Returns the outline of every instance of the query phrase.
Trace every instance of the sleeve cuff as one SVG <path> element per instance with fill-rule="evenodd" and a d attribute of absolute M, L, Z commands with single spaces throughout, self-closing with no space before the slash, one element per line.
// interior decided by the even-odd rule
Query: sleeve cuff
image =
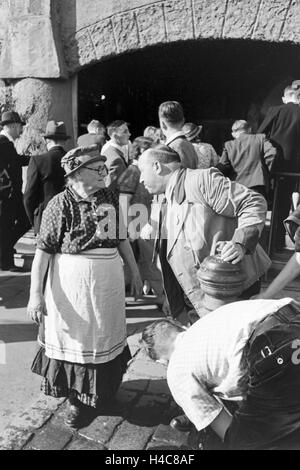
<path fill-rule="evenodd" d="M 251 227 L 247 227 L 239 229 L 236 229 L 236 230 L 233 237 L 231 241 L 234 243 L 237 243 L 243 246 L 244 246 L 245 250 L 246 250 L 246 254 L 252 254 L 255 250 L 256 247 L 259 240 L 260 233 L 258 228 L 253 226 Z"/>

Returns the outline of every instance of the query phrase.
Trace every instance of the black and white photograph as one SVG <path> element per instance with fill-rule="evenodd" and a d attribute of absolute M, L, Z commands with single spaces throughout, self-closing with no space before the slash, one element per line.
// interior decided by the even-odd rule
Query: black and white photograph
<path fill-rule="evenodd" d="M 300 0 L 0 0 L 0 451 L 100 450 L 101 465 L 134 468 L 156 465 L 192 467 L 203 464 L 203 451 L 252 450 L 300 450 Z"/>

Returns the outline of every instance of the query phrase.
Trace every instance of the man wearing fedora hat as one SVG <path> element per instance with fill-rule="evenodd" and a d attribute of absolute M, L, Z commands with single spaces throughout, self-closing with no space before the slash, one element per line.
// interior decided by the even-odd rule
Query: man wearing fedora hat
<path fill-rule="evenodd" d="M 0 133 L 0 270 L 16 270 L 14 263 L 14 245 L 18 240 L 30 227 L 28 219 L 26 215 L 23 203 L 22 186 L 22 166 L 27 166 L 30 157 L 22 156 L 18 155 L 14 143 L 21 135 L 25 124 L 21 119 L 18 113 L 11 111 L 7 111 L 2 114 L 2 118 L 0 123 L 2 130 Z"/>
<path fill-rule="evenodd" d="M 44 138 L 45 138 L 47 147 L 47 152 L 41 155 L 32 156 L 28 169 L 27 176 L 27 182 L 24 197 L 24 204 L 29 219 L 34 228 L 35 234 L 39 232 L 43 212 L 48 203 L 53 197 L 64 189 L 64 171 L 61 166 L 61 159 L 66 153 L 64 146 L 66 141 L 70 138 L 67 134 L 65 124 L 62 122 L 48 121 Z"/>

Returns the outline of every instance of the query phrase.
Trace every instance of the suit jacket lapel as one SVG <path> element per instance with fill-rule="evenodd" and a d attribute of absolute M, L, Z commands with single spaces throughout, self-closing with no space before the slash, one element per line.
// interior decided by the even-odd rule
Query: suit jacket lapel
<path fill-rule="evenodd" d="M 168 217 L 168 226 L 167 226 L 169 237 L 168 235 L 167 252 L 167 256 L 168 256 L 176 243 L 181 233 L 188 213 L 189 205 L 188 201 L 184 201 L 183 204 L 179 205 L 176 204 L 177 208 L 176 213 L 172 210 L 171 217 Z M 169 210 L 173 205 L 172 203 L 167 205 Z"/>
<path fill-rule="evenodd" d="M 115 150 L 117 154 L 121 157 L 124 162 L 124 163 L 126 166 L 127 168 L 128 166 L 128 164 L 125 159 L 124 155 L 122 151 L 116 147 L 114 147 Z"/>
<path fill-rule="evenodd" d="M 180 169 L 167 192 L 168 206 L 169 215 L 167 218 L 167 230 L 168 234 L 167 253 L 167 257 L 175 244 L 182 230 L 183 225 L 186 219 L 187 214 L 189 206 L 188 202 L 186 199 L 185 187 L 186 169 Z M 175 206 L 177 210 L 172 210 Z"/>

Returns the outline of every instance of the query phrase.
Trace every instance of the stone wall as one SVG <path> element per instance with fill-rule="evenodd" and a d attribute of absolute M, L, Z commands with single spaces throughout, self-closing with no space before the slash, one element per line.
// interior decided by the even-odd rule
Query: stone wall
<path fill-rule="evenodd" d="M 0 78 L 22 78 L 27 77 L 52 78 L 65 77 L 66 73 L 63 55 L 62 54 L 60 32 L 56 29 L 59 24 L 59 19 L 57 15 L 57 4 L 56 0 L 8 0 L 0 0 Z"/>
<path fill-rule="evenodd" d="M 15 109 L 26 123 L 23 134 L 17 143 L 17 148 L 20 153 L 31 154 L 37 154 L 45 151 L 45 143 L 43 137 L 48 120 L 64 121 L 71 139 L 66 144 L 66 148 L 68 149 L 74 146 L 72 116 L 73 118 L 72 101 L 72 85 L 70 80 L 44 80 L 28 78 L 23 80 L 13 81 L 8 85 L 0 79 L 0 102 L 2 105 L 2 110 Z"/>
<path fill-rule="evenodd" d="M 12 107 L 28 120 L 29 124 L 20 143 L 22 148 L 33 153 L 41 150 L 43 145 L 41 133 L 45 128 L 48 119 L 64 120 L 72 133 L 76 117 L 76 104 L 72 96 L 72 81 L 62 79 L 74 75 L 82 68 L 119 54 L 155 45 L 187 40 L 236 38 L 280 42 L 300 43 L 300 0 L 0 0 L 0 77 L 6 81 L 0 83 L 0 110 Z"/>
<path fill-rule="evenodd" d="M 72 125 L 72 92 L 69 81 L 45 80 L 32 79 L 28 78 L 15 83 L 12 92 L 13 104 L 27 124 L 23 134 L 18 143 L 19 149 L 23 152 L 33 154 L 38 153 L 45 150 L 45 143 L 43 137 L 48 120 L 64 121 L 70 136 L 73 132 Z M 72 138 L 68 143 L 68 147 L 73 146 Z"/>
<path fill-rule="evenodd" d="M 5 36 L 6 30 L 7 20 L 9 13 L 9 5 L 8 0 L 0 0 L 0 56 L 3 49 Z"/>
<path fill-rule="evenodd" d="M 13 105 L 12 92 L 12 87 L 6 83 L 5 82 L 4 80 L 0 80 L 0 111 L 1 113 L 5 111 L 10 109 Z"/>
<path fill-rule="evenodd" d="M 120 53 L 138 49 L 157 44 L 186 40 L 238 38 L 279 42 L 290 41 L 294 43 L 300 43 L 300 0 L 167 0 L 161 1 L 129 0 L 65 0 L 60 4 L 61 34 L 63 39 L 66 61 L 70 72 L 74 72 L 82 67 Z"/>
<path fill-rule="evenodd" d="M 157 44 L 188 40 L 238 38 L 279 42 L 288 41 L 300 44 L 300 0 L 121 0 L 0 0 L 0 78 L 22 78 L 26 77 L 47 78 L 65 77 L 68 70 L 72 74 L 81 68 L 111 56 Z"/>

